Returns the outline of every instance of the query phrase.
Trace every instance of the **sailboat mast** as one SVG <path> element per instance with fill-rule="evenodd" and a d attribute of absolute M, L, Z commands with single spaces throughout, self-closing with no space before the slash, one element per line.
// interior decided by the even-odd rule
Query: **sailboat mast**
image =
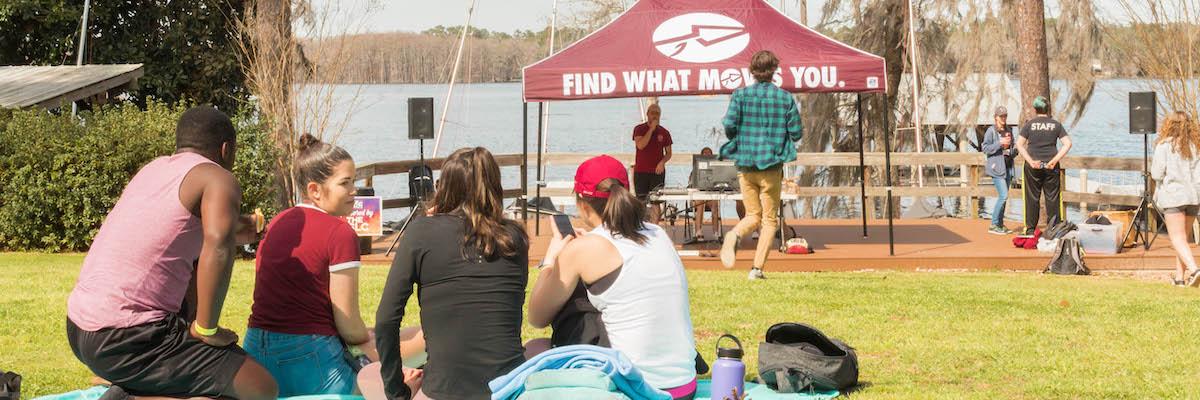
<path fill-rule="evenodd" d="M 545 102 L 545 112 L 542 117 L 542 121 L 544 128 L 542 132 L 542 153 L 548 153 L 549 141 L 550 102 Z M 552 56 L 555 52 L 556 36 L 557 6 L 559 0 L 553 0 L 552 5 L 552 13 L 548 56 Z M 542 176 L 545 176 L 545 167 L 544 163 L 541 167 Z"/>
<path fill-rule="evenodd" d="M 447 94 L 444 100 L 443 109 L 436 134 L 432 157 L 436 158 L 438 153 L 443 135 L 446 118 L 449 108 L 455 84 L 457 79 L 457 75 L 463 52 L 465 45 L 465 41 L 469 30 L 475 4 L 475 0 L 471 0 L 470 4 L 467 11 L 467 19 L 460 35 L 460 40 L 452 71 Z"/>
<path fill-rule="evenodd" d="M 916 16 L 914 9 L 913 0 L 908 0 L 909 19 L 908 23 L 909 33 L 909 52 L 912 70 L 912 80 L 914 131 L 916 152 L 921 154 L 923 147 L 922 122 L 920 104 L 920 90 L 919 88 L 921 80 L 920 73 L 918 66 L 918 51 L 917 42 L 915 34 L 915 22 Z M 918 187 L 924 187 L 923 170 L 923 165 L 916 165 L 916 175 Z"/>

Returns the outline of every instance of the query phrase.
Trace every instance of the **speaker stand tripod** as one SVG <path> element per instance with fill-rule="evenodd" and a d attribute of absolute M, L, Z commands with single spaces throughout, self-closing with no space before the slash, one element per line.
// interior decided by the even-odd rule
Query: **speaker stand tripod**
<path fill-rule="evenodd" d="M 410 213 L 398 230 L 395 238 L 385 253 L 385 257 L 389 256 L 404 234 L 407 228 L 414 218 L 421 216 L 425 213 L 424 201 L 428 194 L 424 192 L 425 185 L 417 185 L 418 191 L 410 194 L 414 202 L 410 207 Z M 423 154 L 424 147 L 423 144 L 424 139 L 419 139 L 419 166 L 426 166 Z"/>
<path fill-rule="evenodd" d="M 1127 243 L 1132 234 L 1141 242 L 1145 250 L 1149 250 L 1159 234 L 1158 226 L 1151 227 L 1152 214 L 1159 222 L 1163 221 L 1163 212 L 1155 205 L 1150 191 L 1149 154 L 1149 136 L 1144 134 L 1144 153 L 1143 187 L 1142 198 L 1121 243 Z"/>

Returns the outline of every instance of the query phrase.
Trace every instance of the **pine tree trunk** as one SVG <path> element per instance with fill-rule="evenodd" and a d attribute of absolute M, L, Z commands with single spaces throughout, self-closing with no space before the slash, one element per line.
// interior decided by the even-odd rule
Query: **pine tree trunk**
<path fill-rule="evenodd" d="M 292 89 L 295 79 L 297 45 L 293 38 L 290 0 L 257 0 L 248 3 L 250 36 L 254 62 L 252 77 L 261 109 L 268 118 L 271 134 L 280 152 L 276 170 L 277 200 L 281 206 L 286 207 L 293 205 L 295 185 L 292 180 L 291 165 L 295 136 L 293 112 L 291 104 Z"/>
<path fill-rule="evenodd" d="M 1049 72 L 1043 0 L 1018 0 L 1018 16 L 1017 28 L 1018 40 L 1018 63 L 1021 91 L 1022 111 L 1020 123 L 1024 123 L 1036 115 L 1032 107 L 1033 100 L 1038 96 L 1044 96 L 1050 100 L 1050 91 Z M 1046 203 L 1040 201 L 1039 224 L 1046 222 Z"/>
<path fill-rule="evenodd" d="M 1043 0 L 1018 0 L 1018 21 L 1016 25 L 1018 33 L 1018 65 L 1021 90 L 1022 112 L 1022 123 L 1035 115 L 1032 105 L 1032 100 L 1038 96 L 1050 97 L 1049 67 L 1048 62 Z"/>

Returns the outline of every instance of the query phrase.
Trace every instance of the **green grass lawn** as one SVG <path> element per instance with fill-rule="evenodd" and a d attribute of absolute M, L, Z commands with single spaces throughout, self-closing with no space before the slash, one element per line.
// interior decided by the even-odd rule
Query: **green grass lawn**
<path fill-rule="evenodd" d="M 873 398 L 1200 398 L 1200 290 L 1175 288 L 1165 284 L 1113 277 L 1065 277 L 1023 273 L 770 273 L 767 281 L 747 282 L 742 271 L 694 271 L 689 273 L 693 320 L 699 349 L 711 362 L 715 339 L 724 332 L 734 333 L 746 343 L 749 374 L 755 374 L 757 343 L 769 325 L 782 321 L 808 322 L 858 348 L 865 387 L 854 397 Z M 0 370 L 14 370 L 25 377 L 24 392 L 29 397 L 84 388 L 90 374 L 72 355 L 64 335 L 65 303 L 82 261 L 82 255 L 0 254 Z M 243 333 L 250 308 L 253 279 L 253 263 L 239 261 L 222 319 L 223 325 Z M 370 324 L 386 274 L 386 267 L 373 265 L 364 268 L 364 315 Z M 525 328 L 525 339 L 548 336 L 548 331 Z M 417 323 L 415 298 L 405 325 Z"/>

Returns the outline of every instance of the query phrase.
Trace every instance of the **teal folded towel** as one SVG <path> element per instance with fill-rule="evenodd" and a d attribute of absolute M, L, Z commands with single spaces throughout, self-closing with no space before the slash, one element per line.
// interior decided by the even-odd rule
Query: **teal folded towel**
<path fill-rule="evenodd" d="M 561 400 L 565 399 L 576 400 L 630 400 L 629 397 L 621 393 L 587 387 L 555 387 L 532 390 L 527 390 L 517 397 L 517 400 Z"/>
<path fill-rule="evenodd" d="M 533 390 L 549 388 L 568 388 L 572 387 L 591 388 L 611 392 L 616 392 L 616 386 L 606 374 L 598 370 L 584 369 L 568 369 L 564 370 L 542 370 L 529 375 L 525 383 L 525 390 Z"/>

